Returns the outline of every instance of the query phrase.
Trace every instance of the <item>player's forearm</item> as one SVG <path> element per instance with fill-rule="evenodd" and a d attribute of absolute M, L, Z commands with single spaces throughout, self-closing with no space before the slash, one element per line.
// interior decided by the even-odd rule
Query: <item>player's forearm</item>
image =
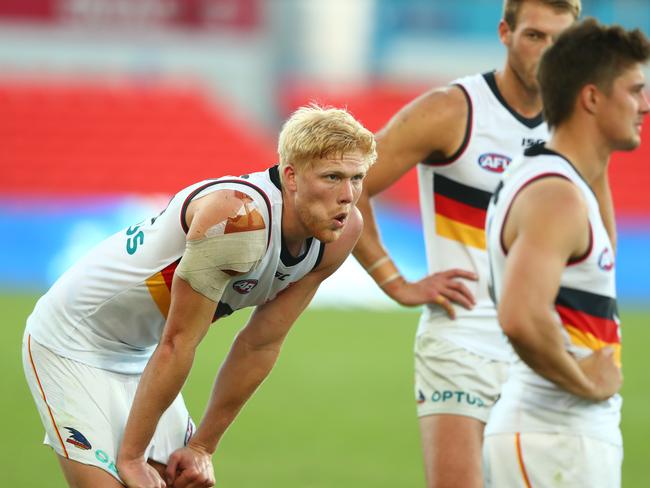
<path fill-rule="evenodd" d="M 200 425 L 190 443 L 197 446 L 207 452 L 214 453 L 219 442 L 225 432 L 246 402 L 269 374 L 273 367 L 279 354 L 281 342 L 261 347 L 257 347 L 242 340 L 240 335 L 235 341 L 229 353 L 218 374 L 208 406 Z"/>
<path fill-rule="evenodd" d="M 589 398 L 592 393 L 593 385 L 580 368 L 576 360 L 566 350 L 560 330 L 560 326 L 550 310 L 535 310 L 536 307 L 521 307 L 521 312 L 514 314 L 505 314 L 500 310 L 499 318 L 506 334 L 518 355 L 527 365 L 537 373 L 566 390 L 581 397 Z"/>
<path fill-rule="evenodd" d="M 362 232 L 353 251 L 353 254 L 363 267 L 366 268 L 379 258 L 387 254 L 386 250 L 382 244 L 378 228 L 376 223 L 374 211 L 370 200 L 364 190 L 356 205 L 362 215 L 364 224 Z"/>
<path fill-rule="evenodd" d="M 380 287 L 400 277 L 399 271 L 386 250 L 382 243 L 371 203 L 366 194 L 359 199 L 357 206 L 361 212 L 364 220 L 364 227 L 360 237 L 353 251 L 353 255 Z"/>
<path fill-rule="evenodd" d="M 194 348 L 179 346 L 169 342 L 162 342 L 155 351 L 146 367 L 140 380 L 131 410 L 120 449 L 120 457 L 126 459 L 134 459 L 144 456 L 145 451 L 155 432 L 156 427 L 161 416 L 179 394 L 192 366 L 194 355 Z"/>

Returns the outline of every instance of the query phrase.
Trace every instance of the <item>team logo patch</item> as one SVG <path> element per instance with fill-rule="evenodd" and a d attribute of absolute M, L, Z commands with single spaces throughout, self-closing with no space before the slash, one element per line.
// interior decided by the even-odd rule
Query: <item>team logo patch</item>
<path fill-rule="evenodd" d="M 88 440 L 80 432 L 73 428 L 69 427 L 64 427 L 70 432 L 70 436 L 66 440 L 66 442 L 71 444 L 83 450 L 90 450 L 92 447 Z"/>
<path fill-rule="evenodd" d="M 418 389 L 417 404 L 423 404 L 425 401 L 425 397 L 422 391 Z"/>
<path fill-rule="evenodd" d="M 241 280 L 237 281 L 232 285 L 234 290 L 241 294 L 246 294 L 252 291 L 258 283 L 258 280 L 252 279 Z"/>
<path fill-rule="evenodd" d="M 486 170 L 497 173 L 503 173 L 508 166 L 511 162 L 511 158 L 500 154 L 494 153 L 485 153 L 479 156 L 478 163 L 480 167 Z"/>
<path fill-rule="evenodd" d="M 614 260 L 611 252 L 609 248 L 605 248 L 600 254 L 598 260 L 598 264 L 599 268 L 605 271 L 611 271 L 614 267 Z"/>

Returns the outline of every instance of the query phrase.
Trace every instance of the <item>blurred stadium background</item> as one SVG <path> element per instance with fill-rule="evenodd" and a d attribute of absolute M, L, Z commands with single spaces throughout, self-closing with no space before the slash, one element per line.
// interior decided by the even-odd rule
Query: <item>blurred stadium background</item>
<path fill-rule="evenodd" d="M 249 172 L 275 163 L 275 138 L 283 119 L 296 107 L 310 101 L 348 107 L 370 130 L 380 129 L 397 109 L 426 89 L 463 75 L 502 67 L 504 52 L 495 33 L 502 7 L 498 0 L 69 0 L 0 0 L 0 228 L 4 229 L 0 250 L 5 260 L 0 272 L 1 324 L 6 333 L 2 353 L 6 388 L 17 393 L 2 397 L 2 429 L 19 442 L 2 442 L 0 461 L 9 473 L 8 486 L 63 486 L 50 452 L 37 446 L 42 431 L 21 375 L 19 343 L 25 318 L 36 299 L 80 254 L 109 234 L 160 211 L 172 193 L 199 179 Z M 269 382 L 245 410 L 217 457 L 218 478 L 224 487 L 267 486 L 315 487 L 421 486 L 420 452 L 411 396 L 411 343 L 418 315 L 391 305 L 352 259 L 319 291 L 315 301 L 319 308 L 302 318 Z M 646 135 L 639 151 L 614 157 L 611 176 L 619 225 L 618 280 L 625 334 L 626 394 L 625 419 L 626 453 L 624 486 L 650 486 L 644 464 L 650 457 L 650 397 L 643 356 L 648 339 L 650 283 L 650 142 Z M 426 272 L 414 172 L 379 197 L 376 207 L 385 242 L 408 278 L 418 278 Z M 242 317 L 229 319 L 211 335 L 186 390 L 192 414 L 199 419 L 214 372 Z M 584 14 L 650 32 L 650 7 L 647 0 L 583 0 Z"/>

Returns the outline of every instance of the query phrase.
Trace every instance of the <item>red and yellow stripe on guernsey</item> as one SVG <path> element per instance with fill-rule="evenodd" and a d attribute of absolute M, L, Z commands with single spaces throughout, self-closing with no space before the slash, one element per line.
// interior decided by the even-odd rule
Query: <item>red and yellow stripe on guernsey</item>
<path fill-rule="evenodd" d="M 486 241 L 484 228 L 487 208 L 491 197 L 491 193 L 459 183 L 436 173 L 434 177 L 434 201 L 436 230 L 438 235 L 478 249 L 486 249 Z"/>
<path fill-rule="evenodd" d="M 146 280 L 146 284 L 150 294 L 163 316 L 167 318 L 169 311 L 171 300 L 171 289 L 174 272 L 180 260 L 177 260 L 166 267 Z M 235 196 L 244 202 L 243 208 L 245 211 L 233 217 L 228 218 L 224 230 L 224 234 L 234 233 L 264 229 L 265 225 L 263 217 L 255 208 L 250 208 L 245 204 L 253 200 L 247 194 L 235 190 Z M 229 274 L 228 270 L 223 271 Z"/>
<path fill-rule="evenodd" d="M 615 362 L 620 368 L 621 362 L 621 345 L 616 300 L 613 298 L 571 288 L 561 287 L 556 300 L 556 309 L 573 344 L 593 350 L 598 350 L 608 345 L 615 350 Z"/>
<path fill-rule="evenodd" d="M 153 275 L 146 280 L 147 287 L 152 298 L 158 307 L 162 315 L 167 318 L 171 301 L 171 289 L 174 272 L 180 260 L 177 260 L 166 267 L 159 272 Z"/>

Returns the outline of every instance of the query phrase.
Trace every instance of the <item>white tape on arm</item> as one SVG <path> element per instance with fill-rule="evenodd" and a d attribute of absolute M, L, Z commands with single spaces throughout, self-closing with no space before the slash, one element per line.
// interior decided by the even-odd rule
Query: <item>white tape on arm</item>
<path fill-rule="evenodd" d="M 267 229 L 259 229 L 250 231 L 219 234 L 196 240 L 188 240 L 185 252 L 176 270 L 176 274 L 187 282 L 195 290 L 211 300 L 218 302 L 222 295 L 226 285 L 232 276 L 223 271 L 233 271 L 237 273 L 245 273 L 249 271 L 260 261 L 266 250 L 267 240 Z"/>

